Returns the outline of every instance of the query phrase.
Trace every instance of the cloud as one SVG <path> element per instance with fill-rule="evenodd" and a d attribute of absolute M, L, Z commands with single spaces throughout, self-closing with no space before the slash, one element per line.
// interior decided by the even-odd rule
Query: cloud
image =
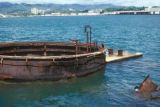
<path fill-rule="evenodd" d="M 0 2 L 6 2 L 21 3 L 29 3 L 33 4 L 38 3 L 50 3 L 65 4 L 72 4 L 76 3 L 81 4 L 93 4 L 102 3 L 106 3 L 106 4 L 108 3 L 116 5 L 132 6 L 160 6 L 160 0 L 0 0 Z"/>

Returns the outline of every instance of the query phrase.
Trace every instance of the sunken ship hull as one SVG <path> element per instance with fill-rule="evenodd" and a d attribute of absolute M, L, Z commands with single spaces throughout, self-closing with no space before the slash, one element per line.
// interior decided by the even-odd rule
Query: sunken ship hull
<path fill-rule="evenodd" d="M 18 80 L 22 81 L 43 80 L 57 80 L 88 75 L 88 74 L 93 73 L 105 67 L 105 49 L 101 46 L 100 46 L 95 43 L 85 44 L 87 43 L 67 42 L 15 42 L 11 43 L 0 43 L 0 80 Z"/>

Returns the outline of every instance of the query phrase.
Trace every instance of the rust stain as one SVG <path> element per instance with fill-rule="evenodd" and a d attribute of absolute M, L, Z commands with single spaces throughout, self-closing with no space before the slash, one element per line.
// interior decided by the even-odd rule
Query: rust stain
<path fill-rule="evenodd" d="M 71 42 L 24 42 L 4 43 L 0 43 L 0 59 L 1 63 L 0 70 L 0 78 L 1 80 L 6 79 L 13 79 L 24 80 L 40 80 L 51 79 L 55 80 L 59 79 L 75 77 L 82 76 L 96 71 L 101 68 L 105 67 L 105 49 L 97 44 L 98 43 L 90 43 L 89 45 L 85 43 L 81 43 L 77 41 L 75 43 Z"/>

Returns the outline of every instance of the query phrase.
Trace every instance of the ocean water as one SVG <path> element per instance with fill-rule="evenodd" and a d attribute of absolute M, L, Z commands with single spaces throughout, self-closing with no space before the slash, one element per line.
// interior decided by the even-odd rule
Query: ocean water
<path fill-rule="evenodd" d="M 0 84 L 0 107 L 117 107 L 115 106 L 124 107 L 160 107 L 160 100 L 146 100 L 145 98 L 141 97 L 134 92 L 134 87 L 142 82 L 146 75 L 150 74 L 151 78 L 158 84 L 160 84 L 160 16 L 85 16 L 81 17 L 40 17 L 12 18 L 0 19 L 0 42 L 21 41 L 67 41 L 72 38 L 73 39 L 79 39 L 85 42 L 84 25 L 91 25 L 93 34 L 93 40 L 99 43 L 104 43 L 106 47 L 117 49 L 121 49 L 126 50 L 132 52 L 144 52 L 144 57 L 142 58 L 129 60 L 115 63 L 107 64 L 104 70 L 98 72 L 93 74 L 86 77 L 70 79 L 71 80 L 63 80 L 54 82 L 52 81 L 45 82 L 23 83 L 14 83 Z"/>

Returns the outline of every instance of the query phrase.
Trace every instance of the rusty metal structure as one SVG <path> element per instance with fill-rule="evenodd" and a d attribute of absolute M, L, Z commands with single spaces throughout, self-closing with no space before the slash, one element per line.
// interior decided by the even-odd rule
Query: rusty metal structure
<path fill-rule="evenodd" d="M 77 40 L 72 40 L 68 42 L 14 42 L 0 43 L 0 80 L 7 80 L 24 81 L 45 80 L 51 80 L 68 79 L 68 78 L 84 76 L 97 71 L 104 68 L 105 66 L 105 48 L 96 44 L 91 42 L 91 31 L 91 27 L 86 26 L 85 29 L 87 39 L 89 39 L 88 33 L 90 36 L 90 40 L 85 43 L 81 43 Z M 89 28 L 90 30 L 86 30 Z"/>

